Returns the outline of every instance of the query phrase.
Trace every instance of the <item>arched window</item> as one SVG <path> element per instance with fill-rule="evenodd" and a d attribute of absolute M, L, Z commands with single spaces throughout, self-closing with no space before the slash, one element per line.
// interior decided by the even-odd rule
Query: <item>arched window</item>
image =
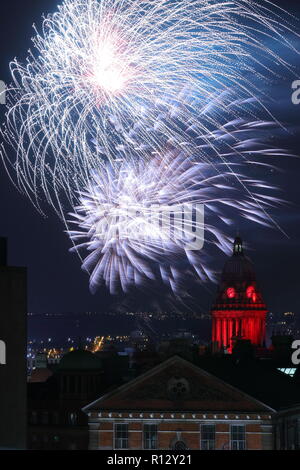
<path fill-rule="evenodd" d="M 175 450 L 186 450 L 188 449 L 187 446 L 184 441 L 180 440 L 179 440 L 175 442 L 172 447 L 174 451 Z"/>

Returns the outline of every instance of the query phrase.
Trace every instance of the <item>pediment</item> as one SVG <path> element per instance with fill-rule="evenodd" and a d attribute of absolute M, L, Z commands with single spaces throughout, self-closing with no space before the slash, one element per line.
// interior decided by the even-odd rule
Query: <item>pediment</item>
<path fill-rule="evenodd" d="M 158 410 L 223 411 L 272 411 L 271 408 L 191 363 L 177 356 L 174 356 L 126 384 L 108 393 L 84 408 L 85 412 L 92 410 L 129 410 Z"/>

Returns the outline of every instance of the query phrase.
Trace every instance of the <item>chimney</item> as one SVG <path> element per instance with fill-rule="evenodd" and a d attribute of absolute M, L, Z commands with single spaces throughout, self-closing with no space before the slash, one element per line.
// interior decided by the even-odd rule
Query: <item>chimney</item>
<path fill-rule="evenodd" d="M 7 266 L 7 238 L 1 237 L 0 238 L 0 266 Z"/>

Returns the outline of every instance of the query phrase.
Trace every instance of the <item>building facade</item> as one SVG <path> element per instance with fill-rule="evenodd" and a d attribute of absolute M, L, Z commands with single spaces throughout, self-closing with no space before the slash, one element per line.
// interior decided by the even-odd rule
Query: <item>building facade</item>
<path fill-rule="evenodd" d="M 7 259 L 6 239 L 0 237 L 0 449 L 26 449 L 26 390 L 27 366 L 26 362 L 27 322 L 27 276 L 25 268 L 8 266 Z"/>
<path fill-rule="evenodd" d="M 274 428 L 275 432 L 275 442 L 276 450 L 300 450 L 300 405 L 298 405 L 279 412 L 276 418 L 276 423 Z"/>
<path fill-rule="evenodd" d="M 36 450 L 83 450 L 88 448 L 88 433 L 87 416 L 80 410 L 83 406 L 98 395 L 101 388 L 101 381 L 103 373 L 101 360 L 96 355 L 84 350 L 79 349 L 66 354 L 61 360 L 54 373 L 49 376 L 38 373 L 28 385 L 28 448 Z"/>
<path fill-rule="evenodd" d="M 269 407 L 178 356 L 173 356 L 130 382 L 105 395 L 83 408 L 88 417 L 89 425 L 89 449 L 169 449 L 178 450 L 191 449 L 214 450 L 254 450 L 271 449 L 273 445 L 272 422 L 274 410 Z"/>

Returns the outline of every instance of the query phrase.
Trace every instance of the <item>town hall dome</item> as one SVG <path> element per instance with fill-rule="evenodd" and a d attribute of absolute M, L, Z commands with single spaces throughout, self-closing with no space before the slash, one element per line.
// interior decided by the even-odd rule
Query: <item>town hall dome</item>
<path fill-rule="evenodd" d="M 213 331 L 213 342 L 215 346 L 220 349 L 225 348 L 230 354 L 237 339 L 249 340 L 254 345 L 260 347 L 264 346 L 267 308 L 263 300 L 261 292 L 256 279 L 254 266 L 250 259 L 244 254 L 242 240 L 240 237 L 236 237 L 233 244 L 233 253 L 226 261 L 223 270 L 215 302 L 212 307 Z"/>

